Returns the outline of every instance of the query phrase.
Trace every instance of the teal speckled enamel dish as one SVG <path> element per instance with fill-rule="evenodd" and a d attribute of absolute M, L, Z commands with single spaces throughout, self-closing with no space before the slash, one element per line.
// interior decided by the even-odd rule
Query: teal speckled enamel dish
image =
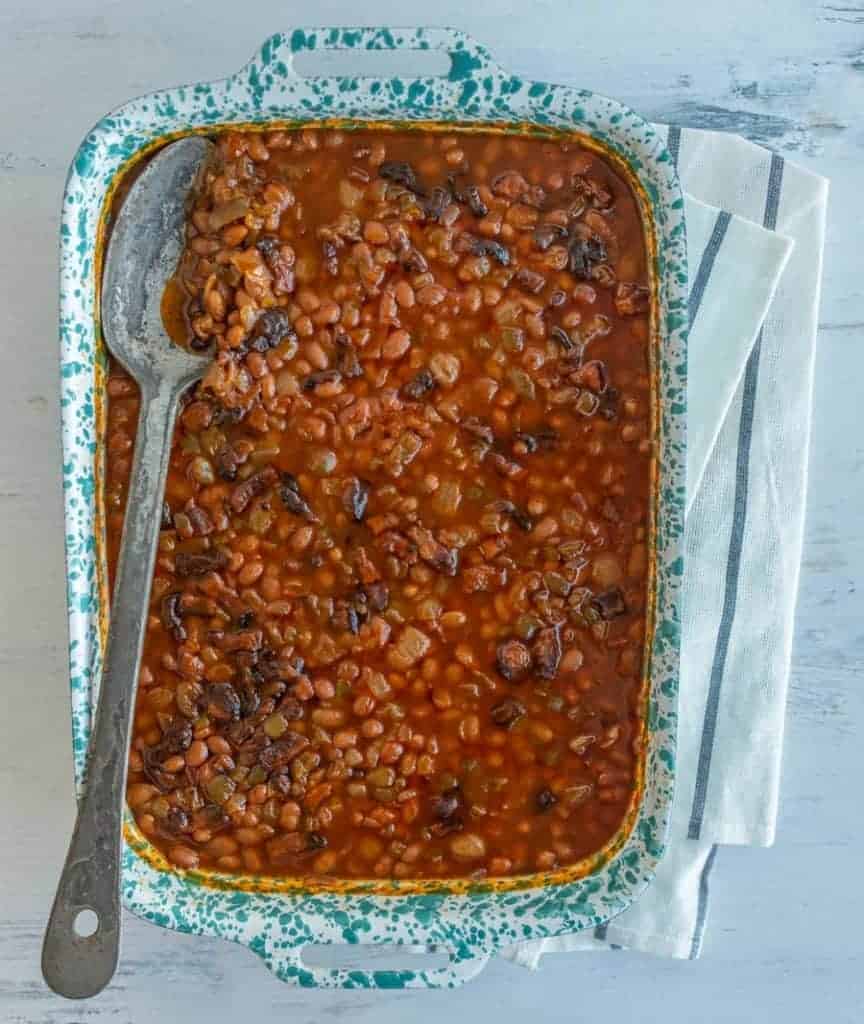
<path fill-rule="evenodd" d="M 651 880 L 664 848 L 674 781 L 684 507 L 687 270 L 683 199 L 672 162 L 654 128 L 617 102 L 579 90 L 520 79 L 503 71 L 484 49 L 459 32 L 443 29 L 307 29 L 272 36 L 248 65 L 228 79 L 157 92 L 130 102 L 101 120 L 83 141 L 70 169 L 63 206 L 61 279 L 62 429 L 74 757 L 77 784 L 84 784 L 87 745 L 101 667 L 107 609 L 101 505 L 106 361 L 98 319 L 101 260 L 107 216 L 117 184 L 136 161 L 172 137 L 231 125 L 375 122 L 462 131 L 483 130 L 577 135 L 584 144 L 599 148 L 627 174 L 641 205 L 652 280 L 651 354 L 654 399 L 653 548 L 644 685 L 645 746 L 638 790 L 625 826 L 604 850 L 575 866 L 513 879 L 435 881 L 273 879 L 178 871 L 161 858 L 126 816 L 122 884 L 124 903 L 136 915 L 168 928 L 229 939 L 250 947 L 282 979 L 306 986 L 379 987 L 452 987 L 476 974 L 496 950 L 513 943 L 596 927 L 627 908 Z M 300 77 L 291 64 L 298 52 L 318 49 L 437 50 L 450 57 L 450 73 L 429 78 Z M 448 950 L 449 964 L 433 969 L 363 971 L 312 967 L 303 962 L 302 949 L 310 943 L 398 943 Z"/>

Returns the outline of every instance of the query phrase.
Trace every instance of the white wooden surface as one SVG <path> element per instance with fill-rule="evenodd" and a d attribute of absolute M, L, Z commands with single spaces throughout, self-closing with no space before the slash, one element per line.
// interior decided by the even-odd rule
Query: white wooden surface
<path fill-rule="evenodd" d="M 864 721 L 864 605 L 861 515 L 864 480 L 860 385 L 864 364 L 864 295 L 861 233 L 864 154 L 864 6 L 854 0 L 819 5 L 801 0 L 661 0 L 613 4 L 608 0 L 490 0 L 481 4 L 326 0 L 302 7 L 279 0 L 225 3 L 218 0 L 42 0 L 0 0 L 0 225 L 5 240 L 0 257 L 0 578 L 0 1020 L 9 1024 L 106 1023 L 354 1020 L 384 1022 L 452 1020 L 569 1021 L 606 1015 L 620 1023 L 708 1024 L 748 1020 L 858 1024 L 864 1019 L 861 744 Z M 469 30 L 515 72 L 612 93 L 652 118 L 739 132 L 831 177 L 832 191 L 819 342 L 808 524 L 794 661 L 779 841 L 773 850 L 721 849 L 712 882 L 712 911 L 703 960 L 689 965 L 622 953 L 548 959 L 537 975 L 500 962 L 459 993 L 304 993 L 278 983 L 243 949 L 162 931 L 128 919 L 122 969 L 109 991 L 85 1005 L 66 1004 L 44 988 L 37 965 L 42 931 L 72 820 L 57 399 L 56 250 L 59 201 L 68 162 L 85 130 L 111 107 L 152 88 L 225 75 L 240 66 L 269 32 L 302 24 L 355 24 L 453 24 Z"/>

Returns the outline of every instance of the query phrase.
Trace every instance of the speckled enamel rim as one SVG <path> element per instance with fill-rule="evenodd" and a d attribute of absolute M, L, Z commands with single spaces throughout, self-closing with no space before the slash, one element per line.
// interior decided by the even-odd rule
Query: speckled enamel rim
<path fill-rule="evenodd" d="M 99 338 L 97 269 L 104 209 L 122 170 L 139 155 L 172 135 L 224 125 L 333 119 L 505 125 L 580 132 L 622 161 L 637 181 L 654 256 L 655 309 L 652 319 L 658 448 L 655 494 L 654 626 L 646 677 L 647 729 L 642 799 L 616 847 L 568 872 L 533 876 L 515 883 L 389 884 L 386 895 L 376 882 L 311 887 L 308 883 L 274 884 L 250 878 L 239 880 L 168 871 L 128 821 L 123 866 L 123 901 L 135 914 L 165 927 L 238 941 L 259 954 L 279 978 L 309 987 L 452 987 L 477 974 L 493 951 L 507 944 L 595 927 L 624 910 L 650 882 L 663 851 L 673 793 L 679 649 L 679 608 L 684 508 L 687 265 L 682 195 L 671 160 L 653 127 L 617 102 L 582 91 L 507 75 L 481 46 L 458 31 L 447 29 L 307 29 L 273 35 L 244 69 L 228 79 L 172 89 L 135 99 L 101 120 L 82 142 L 68 175 L 61 227 L 61 403 L 74 764 L 78 787 L 82 786 L 91 716 L 100 670 L 106 608 L 100 544 L 101 431 L 104 420 L 104 352 Z M 295 53 L 317 49 L 440 49 L 452 59 L 448 76 L 431 78 L 300 78 L 291 68 Z M 307 943 L 415 943 L 449 950 L 450 963 L 435 969 L 372 971 L 315 968 L 304 964 L 300 953 Z"/>

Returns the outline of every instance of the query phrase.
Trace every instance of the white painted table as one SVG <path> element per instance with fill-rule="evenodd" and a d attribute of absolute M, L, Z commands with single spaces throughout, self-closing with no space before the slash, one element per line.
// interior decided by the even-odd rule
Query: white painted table
<path fill-rule="evenodd" d="M 864 918 L 861 738 L 864 733 L 864 590 L 858 588 L 864 566 L 861 376 L 864 372 L 864 265 L 861 236 L 864 153 L 864 7 L 854 0 L 818 5 L 798 0 L 729 0 L 704 6 L 691 0 L 620 3 L 560 0 L 491 0 L 481 4 L 324 0 L 301 9 L 282 0 L 229 3 L 195 0 L 45 0 L 0 2 L 0 223 L 6 241 L 0 257 L 0 378 L 5 386 L 0 413 L 0 819 L 0 1022 L 26 1024 L 309 1021 L 340 1019 L 390 1024 L 439 1020 L 512 1022 L 608 1019 L 621 1023 L 707 1024 L 748 1020 L 858 1024 L 864 1019 L 864 939 L 857 923 Z M 817 364 L 809 512 L 792 680 L 783 800 L 777 845 L 773 850 L 721 849 L 712 882 L 712 910 L 702 962 L 677 963 L 624 953 L 549 958 L 537 975 L 499 962 L 459 993 L 315 993 L 282 986 L 246 950 L 159 930 L 128 918 L 123 964 L 112 988 L 86 1005 L 65 1004 L 43 986 L 38 966 L 41 932 L 64 854 L 73 811 L 67 692 L 57 393 L 56 250 L 59 203 L 67 164 L 84 132 L 109 108 L 152 88 L 228 74 L 240 66 L 269 32 L 302 23 L 351 24 L 450 23 L 469 30 L 514 72 L 612 93 L 653 119 L 740 132 L 833 179 Z"/>

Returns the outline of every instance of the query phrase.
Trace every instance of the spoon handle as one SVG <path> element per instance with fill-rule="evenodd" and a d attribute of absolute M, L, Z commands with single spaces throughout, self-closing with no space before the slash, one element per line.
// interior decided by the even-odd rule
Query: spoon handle
<path fill-rule="evenodd" d="M 123 807 L 132 721 L 170 450 L 170 443 L 183 384 L 166 380 L 142 391 L 136 444 L 112 604 L 106 654 L 88 756 L 86 788 L 79 804 L 77 819 L 45 935 L 41 966 L 46 983 L 58 994 L 71 998 L 86 998 L 100 992 L 112 978 L 118 962 L 120 931 L 120 883 Z M 96 914 L 96 929 L 89 935 L 81 935 L 83 920 L 75 921 L 84 909 Z"/>

